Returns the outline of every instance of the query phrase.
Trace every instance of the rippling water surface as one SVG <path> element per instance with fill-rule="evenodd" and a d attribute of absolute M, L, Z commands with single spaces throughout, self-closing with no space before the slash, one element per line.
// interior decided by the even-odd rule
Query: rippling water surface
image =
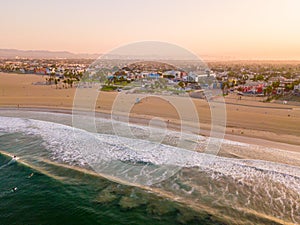
<path fill-rule="evenodd" d="M 15 112 L 7 110 L 0 113 L 0 147 L 2 151 L 0 157 L 0 224 L 104 224 L 213 224 L 279 224 L 286 223 L 295 224 L 300 223 L 300 167 L 257 160 L 245 160 L 224 158 L 201 153 L 194 151 L 195 147 L 201 149 L 207 145 L 208 139 L 191 134 L 183 134 L 173 131 L 167 131 L 135 125 L 131 125 L 129 134 L 127 124 L 99 118 L 95 121 L 99 132 L 93 133 L 71 127 L 72 116 L 66 114 L 35 112 Z M 247 148 L 251 151 L 252 146 L 234 142 L 225 141 L 226 147 L 239 148 Z M 12 154 L 19 157 L 18 161 L 11 160 Z M 275 154 L 275 149 L 261 149 Z M 114 135 L 118 128 L 118 136 Z"/>

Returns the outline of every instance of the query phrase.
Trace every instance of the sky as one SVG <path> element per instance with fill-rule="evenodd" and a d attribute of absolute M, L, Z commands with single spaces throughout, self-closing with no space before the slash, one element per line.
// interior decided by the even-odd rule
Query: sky
<path fill-rule="evenodd" d="M 11 0 L 0 2 L 0 48 L 9 49 L 66 51 L 77 53 L 105 53 L 115 48 L 129 43 L 148 40 L 169 42 L 185 48 L 201 57 L 208 57 L 242 59 L 300 59 L 300 0 L 147 0 L 51 0 L 46 1 L 34 0 Z"/>

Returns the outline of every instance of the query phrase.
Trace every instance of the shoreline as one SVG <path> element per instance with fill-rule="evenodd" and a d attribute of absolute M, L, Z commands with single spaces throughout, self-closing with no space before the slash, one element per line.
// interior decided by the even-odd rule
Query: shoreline
<path fill-rule="evenodd" d="M 289 152 L 293 152 L 300 153 L 300 150 L 298 145 L 288 143 L 284 142 L 280 142 L 278 139 L 274 138 L 276 140 L 271 140 L 264 138 L 259 138 L 248 135 L 247 134 L 249 132 L 245 132 L 246 134 L 242 136 L 243 135 L 232 134 L 228 132 L 227 133 L 228 129 L 233 129 L 227 127 L 227 128 L 224 138 L 226 140 L 247 144 L 269 148 L 277 149 Z M 60 113 L 65 114 L 72 115 L 72 109 L 66 108 L 37 107 L 22 107 L 18 108 L 8 107 L 0 107 L 0 112 L 2 111 L 17 110 L 27 112 L 33 111 L 31 112 L 56 113 Z M 130 115 L 129 122 L 136 125 L 147 126 L 152 118 L 144 115 L 143 116 L 139 115 Z M 180 131 L 180 125 L 181 125 L 178 121 L 170 120 L 167 129 L 176 131 Z M 113 119 L 110 113 L 101 111 L 95 111 L 96 118 Z M 204 129 L 208 127 L 204 127 L 198 132 L 192 132 L 205 137 L 209 137 L 210 133 L 210 129 Z M 221 152 L 219 156 L 223 156 L 231 158 L 230 153 L 228 152 Z M 122 115 L 118 115 L 118 121 L 125 122 Z M 243 159 L 249 159 L 241 155 L 239 156 Z M 252 131 L 255 132 L 261 133 L 264 131 Z M 193 127 L 189 127 L 187 128 L 193 129 Z M 247 128 L 242 130 L 247 131 Z M 241 128 L 235 128 L 238 129 L 243 129 Z M 86 111 L 82 111 L 83 113 Z"/>
<path fill-rule="evenodd" d="M 260 130 L 251 130 L 244 127 L 230 126 L 226 126 L 226 131 L 225 136 L 229 140 L 240 142 L 247 143 L 247 139 L 252 139 L 257 141 L 262 144 L 264 144 L 263 142 L 271 143 L 273 142 L 284 145 L 289 146 L 294 146 L 299 147 L 297 144 L 289 143 L 286 139 L 284 143 L 275 137 L 279 135 L 278 134 Z M 16 110 L 27 111 L 48 112 L 55 113 L 72 114 L 72 109 L 65 107 L 66 108 L 60 107 L 53 107 L 45 106 L 41 107 L 35 106 L 29 106 L 22 107 L 0 106 L 0 110 Z M 130 117 L 130 122 L 139 125 L 147 125 L 152 118 L 152 117 L 147 115 L 131 114 Z M 198 134 L 204 136 L 210 136 L 210 124 L 202 124 L 201 128 Z M 94 113 L 101 118 L 112 119 L 111 111 L 98 110 Z M 180 125 L 179 121 L 173 120 L 169 120 L 168 129 L 173 130 L 180 131 Z M 259 135 L 251 135 L 258 132 L 259 133 L 267 133 L 270 135 L 274 135 L 274 138 L 270 137 L 258 138 Z M 239 134 L 241 133 L 237 132 L 242 130 L 244 134 Z M 119 118 L 122 118 L 122 115 L 120 113 Z M 249 142 L 249 144 L 253 144 L 253 142 Z M 86 112 L 83 109 L 82 112 Z M 266 147 L 270 147 L 268 144 Z M 242 139 L 243 141 L 237 140 Z M 293 136 L 296 138 L 298 136 Z M 234 132 L 231 131 L 234 130 Z"/>
<path fill-rule="evenodd" d="M 233 95 L 225 96 L 226 110 L 226 139 L 252 144 L 259 144 L 263 146 L 280 148 L 293 151 L 299 152 L 300 140 L 300 107 L 275 103 L 265 103 L 256 98 L 244 97 L 240 101 Z M 42 85 L 33 85 L 33 83 L 45 81 L 45 77 L 40 75 L 0 73 L 0 109 L 23 110 L 33 110 L 72 113 L 73 104 L 76 88 L 62 89 L 56 89 L 52 86 Z M 167 127 L 172 130 L 180 130 L 181 121 L 174 106 L 158 95 L 142 99 L 141 104 L 136 104 L 131 108 L 130 115 L 130 122 L 148 126 L 149 120 L 156 117 L 160 118 L 167 123 Z M 187 119 L 187 126 L 194 127 L 194 133 L 206 136 L 210 136 L 211 126 L 211 110 L 207 102 L 201 99 L 190 98 L 194 105 L 198 114 L 200 126 L 196 126 L 194 121 L 188 114 Z M 98 115 L 110 118 L 114 102 L 119 93 L 113 92 L 100 92 L 94 108 Z M 142 97 L 137 94 L 129 94 L 121 93 L 129 101 L 135 102 L 136 97 Z M 171 96 L 177 103 L 182 101 L 183 97 Z"/>

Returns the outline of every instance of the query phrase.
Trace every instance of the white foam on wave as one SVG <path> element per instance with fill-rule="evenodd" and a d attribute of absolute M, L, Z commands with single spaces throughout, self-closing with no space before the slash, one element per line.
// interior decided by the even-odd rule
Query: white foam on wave
<path fill-rule="evenodd" d="M 92 133 L 61 124 L 36 120 L 5 117 L 0 117 L 0 133 L 12 133 L 19 132 L 29 135 L 39 136 L 44 140 L 44 144 L 53 160 L 80 166 L 90 166 L 99 171 L 126 181 L 135 182 L 142 182 L 149 185 L 166 179 L 183 167 L 194 168 L 198 169 L 217 182 L 227 180 L 232 182 L 238 187 L 237 192 L 245 191 L 244 195 L 248 196 L 248 203 L 244 206 L 256 209 L 256 201 L 262 201 L 260 204 L 265 206 L 268 211 L 284 219 L 288 214 L 296 224 L 300 219 L 297 213 L 299 208 L 300 190 L 300 167 L 260 160 L 237 159 L 227 158 L 201 153 L 187 149 L 175 147 L 179 139 L 183 137 L 194 143 L 197 139 L 201 146 L 206 146 L 207 138 L 192 134 L 184 134 L 174 131 L 168 131 L 136 125 L 130 125 L 135 137 L 133 138 L 125 133 L 120 136 L 113 135 L 110 131 L 105 134 Z M 226 147 L 230 147 L 261 151 L 265 154 L 275 154 L 300 159 L 299 153 L 286 151 L 231 141 L 224 140 Z M 149 131 L 158 136 L 166 134 L 168 145 L 145 139 Z M 100 129 L 106 130 L 111 121 L 107 119 L 96 118 L 97 122 L 104 126 Z M 114 122 L 119 130 L 129 125 L 125 122 Z M 225 182 L 222 193 L 232 196 Z M 190 195 L 195 191 L 199 190 L 195 181 L 195 185 L 191 187 Z M 67 119 L 72 115 L 61 114 Z M 196 181 L 199 175 L 192 175 Z M 262 200 L 260 196 L 269 196 Z M 226 202 L 221 197 L 220 202 Z M 234 204 L 231 199 L 228 204 Z M 143 182 L 151 179 L 150 183 Z M 160 176 L 157 180 L 154 176 Z M 143 162 L 137 164 L 133 162 Z"/>
<path fill-rule="evenodd" d="M 258 160 L 245 160 L 226 158 L 200 153 L 159 143 L 143 140 L 134 139 L 105 134 L 96 134 L 64 125 L 50 122 L 27 119 L 0 117 L 0 131 L 9 133 L 20 132 L 30 135 L 36 135 L 41 137 L 45 142 L 45 147 L 50 151 L 52 159 L 76 165 L 85 165 L 106 162 L 105 165 L 109 162 L 113 161 L 132 162 L 141 162 L 150 163 L 156 165 L 169 165 L 177 167 L 198 167 L 204 170 L 217 172 L 222 175 L 231 177 L 235 179 L 240 180 L 246 177 L 263 177 L 268 176 L 273 180 L 289 186 L 300 194 L 300 171 L 299 167 L 292 166 Z M 135 126 L 139 129 L 146 129 L 140 126 Z M 237 144 L 234 142 L 227 142 L 227 144 Z M 179 135 L 172 131 L 171 134 Z"/>
<path fill-rule="evenodd" d="M 0 169 L 2 169 L 16 162 L 16 160 L 15 159 L 11 159 L 10 161 L 2 165 L 0 165 Z"/>

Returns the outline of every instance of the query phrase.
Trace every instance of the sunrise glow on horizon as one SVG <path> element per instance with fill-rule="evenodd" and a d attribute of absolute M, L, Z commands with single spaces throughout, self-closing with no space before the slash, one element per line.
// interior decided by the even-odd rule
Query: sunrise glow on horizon
<path fill-rule="evenodd" d="M 250 0 L 241 1 L 235 0 L 224 1 L 220 0 L 210 1 L 199 0 L 177 1 L 166 0 L 162 1 L 154 0 L 145 2 L 136 0 L 123 1 L 119 0 L 105 1 L 88 0 L 68 1 L 44 1 L 30 0 L 26 1 L 26 6 L 21 0 L 1 1 L 0 27 L 1 31 L 0 42 L 0 48 L 7 49 L 68 51 L 78 53 L 104 53 L 121 45 L 137 41 L 152 40 L 174 43 L 202 56 L 239 58 L 244 59 L 295 59 L 300 60 L 300 31 L 298 27 L 300 23 L 300 2 L 296 0 L 268 0 L 264 1 Z"/>

